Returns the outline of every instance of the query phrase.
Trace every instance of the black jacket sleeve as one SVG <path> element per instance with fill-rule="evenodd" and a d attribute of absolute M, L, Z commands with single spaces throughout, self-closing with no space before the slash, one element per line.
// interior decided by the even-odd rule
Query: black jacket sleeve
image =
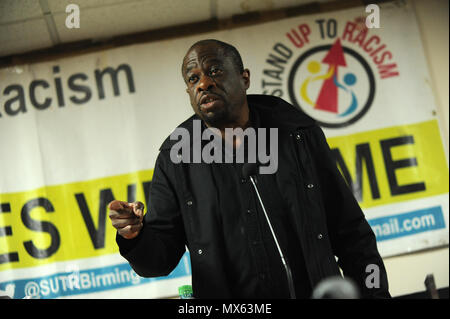
<path fill-rule="evenodd" d="M 356 199 L 337 168 L 335 160 L 327 143 L 323 132 L 320 127 L 316 126 L 312 129 L 313 135 L 313 158 L 317 166 L 317 171 L 323 198 L 323 208 L 326 214 L 328 230 L 333 251 L 345 276 L 351 278 L 359 288 L 362 298 L 389 298 L 387 275 L 383 261 L 378 251 L 375 235 L 367 221 Z"/>
<path fill-rule="evenodd" d="M 133 239 L 126 239 L 117 234 L 116 239 L 121 255 L 126 258 L 137 274 L 144 277 L 152 277 L 168 275 L 177 265 L 185 251 L 185 233 L 176 194 L 168 177 L 169 164 L 167 154 L 161 152 L 156 161 L 150 190 L 149 205 L 147 212 L 144 217 L 144 225 L 138 236 Z"/>

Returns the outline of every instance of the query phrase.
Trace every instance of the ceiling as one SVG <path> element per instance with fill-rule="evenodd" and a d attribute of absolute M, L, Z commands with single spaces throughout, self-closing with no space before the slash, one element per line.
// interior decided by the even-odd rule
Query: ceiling
<path fill-rule="evenodd" d="M 226 19 L 236 15 L 257 11 L 265 11 L 303 5 L 314 2 L 328 2 L 329 0 L 168 0 L 15 0 L 0 0 L 0 57 L 18 54 L 72 42 L 84 40 L 97 40 L 191 23 L 215 19 Z M 66 28 L 65 21 L 68 15 L 65 10 L 70 3 L 76 3 L 80 9 L 80 28 Z"/>

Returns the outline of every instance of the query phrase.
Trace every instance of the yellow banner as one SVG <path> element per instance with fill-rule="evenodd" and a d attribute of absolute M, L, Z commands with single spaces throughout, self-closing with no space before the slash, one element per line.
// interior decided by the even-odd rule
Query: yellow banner
<path fill-rule="evenodd" d="M 115 231 L 109 222 L 107 204 L 114 199 L 131 201 L 139 200 L 147 204 L 148 193 L 153 170 L 144 171 L 81 182 L 46 187 L 19 193 L 0 194 L 0 270 L 19 268 L 116 253 L 118 249 L 115 240 Z M 337 160 L 339 169 L 352 188 L 362 207 L 365 208 L 448 193 L 449 187 L 448 170 L 437 121 L 426 122 L 331 138 L 328 141 Z"/>
<path fill-rule="evenodd" d="M 119 252 L 115 241 L 115 230 L 111 225 L 108 215 L 107 204 L 114 199 L 133 201 L 138 200 L 145 203 L 154 170 L 145 170 L 138 172 L 87 181 L 40 188 L 32 191 L 18 193 L 0 194 L 0 270 L 33 266 L 56 262 L 103 255 Z"/>
<path fill-rule="evenodd" d="M 449 181 L 448 168 L 437 120 L 387 128 L 345 136 L 329 138 L 328 142 L 336 158 L 340 170 L 362 207 L 366 208 L 442 194 L 449 193 Z"/>

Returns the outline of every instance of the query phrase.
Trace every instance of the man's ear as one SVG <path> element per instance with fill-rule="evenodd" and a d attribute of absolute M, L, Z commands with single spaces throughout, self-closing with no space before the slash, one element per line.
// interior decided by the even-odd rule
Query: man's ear
<path fill-rule="evenodd" d="M 248 89 L 250 85 L 250 73 L 249 69 L 244 69 L 243 74 L 242 72 L 243 81 L 244 79 L 245 88 Z"/>

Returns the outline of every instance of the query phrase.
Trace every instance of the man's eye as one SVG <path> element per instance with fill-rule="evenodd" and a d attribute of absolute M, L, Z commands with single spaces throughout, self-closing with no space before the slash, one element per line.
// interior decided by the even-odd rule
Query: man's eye
<path fill-rule="evenodd" d="M 223 71 L 220 68 L 216 67 L 212 67 L 210 70 L 210 75 L 212 75 L 212 76 L 220 74 Z"/>
<path fill-rule="evenodd" d="M 189 83 L 194 83 L 198 80 L 198 76 L 197 75 L 193 75 L 189 77 L 188 80 Z"/>

